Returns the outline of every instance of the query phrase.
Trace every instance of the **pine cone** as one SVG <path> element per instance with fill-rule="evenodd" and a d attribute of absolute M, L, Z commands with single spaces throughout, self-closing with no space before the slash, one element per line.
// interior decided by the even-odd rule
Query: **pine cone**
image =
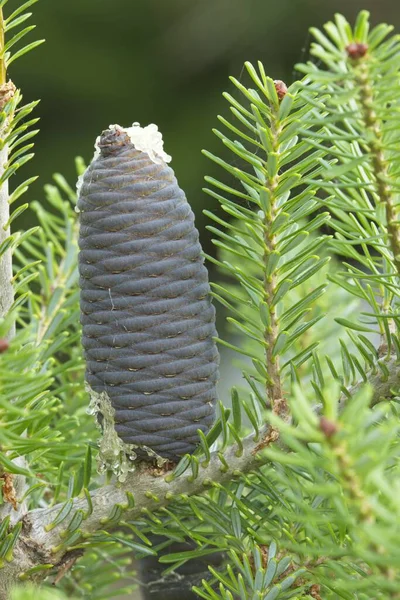
<path fill-rule="evenodd" d="M 85 173 L 80 188 L 78 206 L 80 214 L 79 261 L 81 296 L 81 318 L 86 364 L 86 381 L 96 394 L 106 393 L 114 411 L 115 430 L 124 444 L 131 444 L 141 459 L 148 459 L 152 453 L 174 462 L 184 454 L 193 452 L 198 444 L 198 428 L 207 433 L 214 420 L 219 358 L 215 343 L 215 310 L 210 301 L 207 269 L 204 265 L 193 213 L 170 167 L 161 160 L 154 162 L 147 152 L 136 149 L 126 131 L 115 126 L 104 132 L 98 142 L 99 152 Z"/>

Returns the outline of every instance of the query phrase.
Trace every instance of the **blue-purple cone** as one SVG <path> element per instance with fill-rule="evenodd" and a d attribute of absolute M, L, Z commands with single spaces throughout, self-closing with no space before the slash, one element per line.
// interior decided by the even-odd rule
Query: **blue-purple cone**
<path fill-rule="evenodd" d="M 115 429 L 124 443 L 145 446 L 166 459 L 176 460 L 184 454 L 193 452 L 199 441 L 197 430 L 208 431 L 214 421 L 219 358 L 215 342 L 215 311 L 210 300 L 208 279 L 192 211 L 170 167 L 153 162 L 147 154 L 136 149 L 125 132 L 118 130 L 106 130 L 100 138 L 100 156 L 92 162 L 84 176 L 78 202 L 80 214 L 79 261 L 81 296 L 81 318 L 86 364 L 86 381 L 96 393 L 106 392 L 115 410 Z M 146 458 L 148 454 L 139 451 L 139 457 Z"/>

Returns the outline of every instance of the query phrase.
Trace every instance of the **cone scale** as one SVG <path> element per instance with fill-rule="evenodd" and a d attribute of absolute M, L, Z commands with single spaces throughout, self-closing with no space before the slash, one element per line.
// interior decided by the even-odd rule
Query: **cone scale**
<path fill-rule="evenodd" d="M 151 142 L 146 146 L 143 140 L 128 134 L 139 130 L 112 126 L 98 138 L 96 155 L 79 184 L 78 208 L 80 215 L 79 256 L 82 338 L 86 361 L 86 380 L 105 434 L 110 437 L 110 418 L 118 438 L 119 448 L 132 458 L 147 459 L 154 457 L 176 461 L 183 455 L 194 451 L 199 442 L 198 428 L 206 434 L 214 420 L 219 358 L 215 343 L 215 312 L 210 300 L 208 278 L 191 209 L 160 146 Z"/>

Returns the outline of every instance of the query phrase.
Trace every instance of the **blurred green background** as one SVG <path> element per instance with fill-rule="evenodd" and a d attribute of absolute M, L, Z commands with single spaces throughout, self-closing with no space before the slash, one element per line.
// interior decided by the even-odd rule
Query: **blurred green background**
<path fill-rule="evenodd" d="M 214 204 L 202 191 L 204 175 L 216 173 L 216 167 L 200 154 L 202 148 L 221 153 L 221 145 L 210 129 L 217 125 L 216 114 L 228 112 L 228 105 L 221 95 L 224 90 L 234 91 L 228 75 L 246 80 L 243 70 L 244 61 L 262 60 L 268 75 L 291 83 L 296 77 L 293 65 L 308 58 L 308 27 L 321 25 L 339 11 L 352 21 L 360 8 L 370 9 L 373 23 L 387 21 L 400 30 L 400 0 L 336 0 L 332 2 L 320 0 L 40 0 L 33 8 L 33 22 L 37 24 L 36 37 L 47 39 L 45 44 L 10 67 L 10 78 L 23 90 L 25 102 L 41 98 L 37 113 L 41 118 L 41 133 L 36 139 L 36 157 L 10 182 L 13 189 L 23 177 L 39 174 L 40 178 L 24 201 L 41 198 L 43 186 L 55 171 L 61 172 L 74 182 L 74 155 L 80 155 L 90 161 L 96 136 L 112 122 L 127 126 L 137 120 L 143 125 L 153 122 L 158 125 L 164 136 L 166 151 L 173 156 L 172 166 L 195 211 L 204 247 L 210 250 L 201 210 Z M 9 0 L 5 13 L 19 5 L 18 0 Z"/>

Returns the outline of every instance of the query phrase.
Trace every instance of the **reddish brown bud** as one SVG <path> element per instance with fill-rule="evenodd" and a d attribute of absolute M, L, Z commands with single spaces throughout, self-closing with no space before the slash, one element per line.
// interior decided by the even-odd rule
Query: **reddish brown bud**
<path fill-rule="evenodd" d="M 9 347 L 9 343 L 4 339 L 0 339 L 0 355 L 3 351 L 4 353 Z"/>
<path fill-rule="evenodd" d="M 346 51 L 348 55 L 351 59 L 356 60 L 361 58 L 365 56 L 368 50 L 368 45 L 364 43 L 353 42 L 346 47 Z"/>
<path fill-rule="evenodd" d="M 337 424 L 323 416 L 322 416 L 319 423 L 321 431 L 322 431 L 327 438 L 329 438 L 333 436 L 338 430 Z"/>
<path fill-rule="evenodd" d="M 278 97 L 279 101 L 281 101 L 287 93 L 288 89 L 286 85 L 283 81 L 279 80 L 274 80 L 274 83 L 275 87 Z"/>

